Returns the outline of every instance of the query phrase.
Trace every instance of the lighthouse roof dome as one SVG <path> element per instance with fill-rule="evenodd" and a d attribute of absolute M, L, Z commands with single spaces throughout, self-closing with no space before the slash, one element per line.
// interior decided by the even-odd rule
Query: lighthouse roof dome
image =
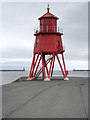
<path fill-rule="evenodd" d="M 51 18 L 60 19 L 58 17 L 49 12 L 46 13 L 37 19 L 39 20 L 43 18 Z"/>

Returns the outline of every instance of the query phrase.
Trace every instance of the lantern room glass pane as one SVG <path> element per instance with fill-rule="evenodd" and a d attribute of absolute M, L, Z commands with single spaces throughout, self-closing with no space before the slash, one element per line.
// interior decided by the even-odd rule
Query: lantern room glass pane
<path fill-rule="evenodd" d="M 39 40 L 38 38 L 36 41 L 36 46 L 38 46 Z"/>
<path fill-rule="evenodd" d="M 43 21 L 41 21 L 41 25 L 43 25 Z"/>

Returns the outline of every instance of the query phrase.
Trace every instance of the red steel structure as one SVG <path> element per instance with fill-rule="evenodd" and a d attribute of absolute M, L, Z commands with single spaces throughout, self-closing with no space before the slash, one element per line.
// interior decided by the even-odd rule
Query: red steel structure
<path fill-rule="evenodd" d="M 69 80 L 67 76 L 68 72 L 66 69 L 65 64 L 63 52 L 64 54 L 65 50 L 63 48 L 62 40 L 61 37 L 63 34 L 61 31 L 60 33 L 58 29 L 57 31 L 57 21 L 59 18 L 49 12 L 50 8 L 49 9 L 49 4 L 47 8 L 47 13 L 46 13 L 42 16 L 37 19 L 40 20 L 40 28 L 35 30 L 35 32 L 34 36 L 36 36 L 34 47 L 33 54 L 33 58 L 31 66 L 28 80 L 33 80 L 37 78 L 42 72 L 43 74 L 44 80 L 46 81 L 50 81 L 50 77 L 52 77 L 53 73 L 54 66 L 55 60 L 56 57 L 57 59 L 57 60 L 61 69 L 62 73 L 64 77 L 64 80 Z M 58 55 L 60 54 L 62 56 L 63 66 L 62 66 Z M 48 77 L 46 79 L 46 73 Z"/>

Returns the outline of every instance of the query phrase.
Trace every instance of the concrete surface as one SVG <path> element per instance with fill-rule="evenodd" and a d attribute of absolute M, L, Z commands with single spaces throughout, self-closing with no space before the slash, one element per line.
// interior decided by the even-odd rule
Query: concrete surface
<path fill-rule="evenodd" d="M 73 78 L 72 76 L 69 81 L 65 81 L 61 79 L 57 80 L 53 80 L 49 82 L 41 81 L 21 81 L 2 86 L 2 112 L 3 118 L 87 118 L 88 116 L 88 78 L 77 78 L 79 77 Z"/>

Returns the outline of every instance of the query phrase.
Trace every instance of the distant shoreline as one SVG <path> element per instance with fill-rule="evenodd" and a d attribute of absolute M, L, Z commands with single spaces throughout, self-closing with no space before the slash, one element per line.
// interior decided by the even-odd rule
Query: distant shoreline
<path fill-rule="evenodd" d="M 1 71 L 27 71 L 25 70 L 0 70 Z M 90 70 L 70 70 L 73 71 L 90 71 Z"/>
<path fill-rule="evenodd" d="M 24 70 L 0 70 L 1 71 L 26 71 Z"/>
<path fill-rule="evenodd" d="M 90 70 L 72 70 L 75 71 L 90 71 Z"/>

